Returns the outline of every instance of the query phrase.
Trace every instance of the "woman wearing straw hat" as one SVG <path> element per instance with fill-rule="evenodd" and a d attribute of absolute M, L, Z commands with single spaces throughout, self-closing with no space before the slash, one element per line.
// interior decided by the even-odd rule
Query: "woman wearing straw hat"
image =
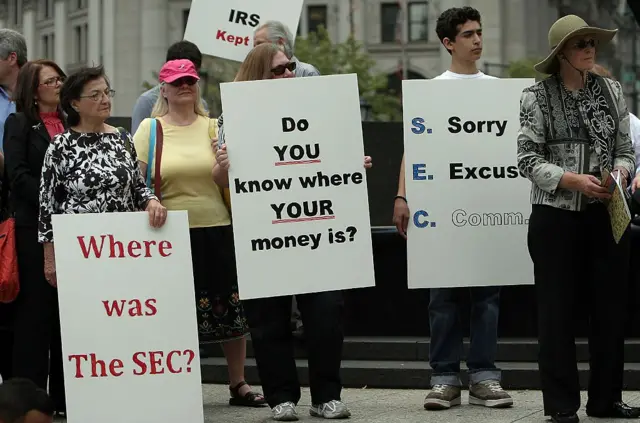
<path fill-rule="evenodd" d="M 625 189 L 634 170 L 635 159 L 629 135 L 629 115 L 620 84 L 615 81 L 589 72 L 594 66 L 596 46 L 609 42 L 618 31 L 589 27 L 583 19 L 571 14 L 556 21 L 549 31 L 550 55 L 534 68 L 550 77 L 524 90 L 520 105 L 520 131 L 518 137 L 518 164 L 521 172 L 532 181 L 532 211 L 529 222 L 528 245 L 533 264 L 538 305 L 539 333 L 539 362 L 545 413 L 555 422 L 578 422 L 577 412 L 580 406 L 580 392 L 573 327 L 577 288 L 588 293 L 590 366 L 589 395 L 586 410 L 589 416 L 615 418 L 639 418 L 640 409 L 629 407 L 621 401 L 624 360 L 624 326 L 630 237 L 626 233 L 617 243 L 614 239 L 609 218 L 604 202 L 610 197 L 607 183 L 601 183 L 609 174 L 620 181 Z"/>

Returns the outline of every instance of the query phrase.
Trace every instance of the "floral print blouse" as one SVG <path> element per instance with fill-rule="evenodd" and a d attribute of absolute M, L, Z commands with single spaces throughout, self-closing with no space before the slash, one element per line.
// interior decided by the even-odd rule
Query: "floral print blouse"
<path fill-rule="evenodd" d="M 47 150 L 43 164 L 39 198 L 40 199 L 39 232 L 38 236 L 40 243 L 53 242 L 51 218 L 52 214 L 71 214 L 143 211 L 150 199 L 157 199 L 146 185 L 142 175 L 139 170 L 137 156 L 129 133 L 78 133 L 70 129 L 55 137 Z"/>

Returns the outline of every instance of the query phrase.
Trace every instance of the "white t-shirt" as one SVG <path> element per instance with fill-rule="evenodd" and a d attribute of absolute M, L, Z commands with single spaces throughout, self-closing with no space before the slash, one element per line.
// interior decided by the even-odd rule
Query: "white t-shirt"
<path fill-rule="evenodd" d="M 493 76 L 487 75 L 480 71 L 474 74 L 461 74 L 452 72 L 448 70 L 443 73 L 433 78 L 434 79 L 499 79 Z"/>

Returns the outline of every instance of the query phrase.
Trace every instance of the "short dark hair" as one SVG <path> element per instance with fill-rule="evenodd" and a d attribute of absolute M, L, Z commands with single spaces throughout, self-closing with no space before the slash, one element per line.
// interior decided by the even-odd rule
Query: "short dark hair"
<path fill-rule="evenodd" d="M 478 10 L 474 8 L 466 6 L 461 8 L 451 8 L 446 10 L 438 17 L 436 25 L 436 32 L 440 42 L 444 45 L 444 39 L 447 38 L 454 41 L 459 32 L 459 26 L 463 25 L 468 21 L 473 21 L 481 23 L 481 16 Z M 449 49 L 446 50 L 450 53 Z"/>
<path fill-rule="evenodd" d="M 35 99 L 40 83 L 40 74 L 43 67 L 51 67 L 64 79 L 66 75 L 63 71 L 55 62 L 48 60 L 37 60 L 28 62 L 20 69 L 17 80 L 16 89 L 13 96 L 16 106 L 16 110 L 25 114 L 26 117 L 31 120 L 39 120 L 39 110 L 37 105 Z M 60 113 L 61 108 L 58 105 Z"/>
<path fill-rule="evenodd" d="M 179 41 L 171 45 L 167 51 L 166 62 L 173 60 L 177 60 L 184 59 L 190 60 L 194 65 L 199 72 L 202 65 L 202 54 L 198 47 L 193 43 L 189 41 L 183 40 L 184 41 Z"/>
<path fill-rule="evenodd" d="M 40 388 L 31 380 L 19 378 L 14 378 L 0 383 L 0 420 L 5 423 L 17 423 L 23 419 L 30 411 L 37 411 L 49 416 L 53 416 L 55 407 L 52 400 L 44 389 Z"/>
<path fill-rule="evenodd" d="M 85 67 L 81 68 L 69 76 L 66 80 L 61 89 L 60 96 L 60 101 L 62 109 L 67 115 L 67 121 L 70 126 L 76 126 L 80 121 L 80 114 L 74 110 L 71 103 L 75 100 L 79 99 L 84 88 L 88 83 L 103 77 L 110 87 L 110 83 L 104 71 L 103 65 L 96 67 Z"/>

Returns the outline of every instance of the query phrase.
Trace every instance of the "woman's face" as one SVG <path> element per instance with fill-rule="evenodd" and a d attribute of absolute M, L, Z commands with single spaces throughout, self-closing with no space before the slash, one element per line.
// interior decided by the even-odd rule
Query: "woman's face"
<path fill-rule="evenodd" d="M 43 66 L 39 73 L 39 83 L 36 95 L 37 102 L 42 105 L 55 106 L 59 105 L 60 97 L 59 99 L 60 90 L 63 80 L 59 74 L 54 68 L 47 66 Z"/>
<path fill-rule="evenodd" d="M 182 77 L 170 83 L 166 83 L 162 85 L 162 95 L 167 99 L 168 103 L 176 105 L 181 104 L 194 104 L 196 100 L 197 86 L 196 87 L 197 82 L 196 78 L 190 77 Z"/>
<path fill-rule="evenodd" d="M 562 52 L 570 64 L 577 69 L 581 71 L 587 71 L 592 69 L 595 64 L 595 60 L 597 41 L 592 35 L 582 35 L 570 39 L 565 45 Z M 561 60 L 561 63 L 566 62 L 565 60 Z"/>
<path fill-rule="evenodd" d="M 81 118 L 94 120 L 98 119 L 105 120 L 110 116 L 111 108 L 111 98 L 115 93 L 109 86 L 104 78 L 100 78 L 89 82 L 85 85 L 83 90 L 79 99 L 72 102 L 72 106 L 75 107 Z"/>
<path fill-rule="evenodd" d="M 274 57 L 272 61 L 271 68 L 271 74 L 273 79 L 287 78 L 291 78 L 295 76 L 293 72 L 295 69 L 295 62 L 290 62 L 286 55 L 282 51 L 278 51 L 278 53 Z"/>

